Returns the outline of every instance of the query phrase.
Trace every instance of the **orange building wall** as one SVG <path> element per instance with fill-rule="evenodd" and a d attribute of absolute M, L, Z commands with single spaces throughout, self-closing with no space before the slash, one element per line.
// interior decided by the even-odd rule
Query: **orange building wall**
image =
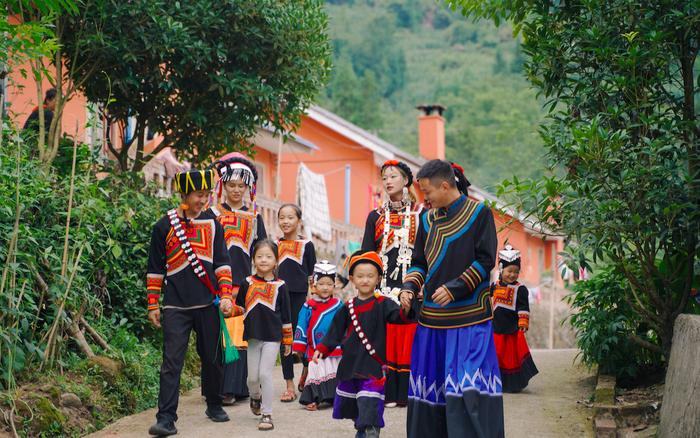
<path fill-rule="evenodd" d="M 343 221 L 345 216 L 345 164 L 351 164 L 351 180 L 350 223 L 359 227 L 364 227 L 370 204 L 369 186 L 379 184 L 379 169 L 375 164 L 372 152 L 308 117 L 304 117 L 301 126 L 297 132 L 299 136 L 317 145 L 319 149 L 308 154 L 292 153 L 286 152 L 282 154 L 281 167 L 281 176 L 282 180 L 280 198 L 283 202 L 296 202 L 296 190 L 298 165 L 302 162 L 313 172 L 325 175 L 331 219 Z"/>
<path fill-rule="evenodd" d="M 27 65 L 13 66 L 8 77 L 8 94 L 6 98 L 9 103 L 8 113 L 10 118 L 20 130 L 33 109 L 40 105 L 37 101 L 37 87 L 31 76 L 31 67 Z M 62 132 L 74 137 L 76 130 L 76 121 L 78 124 L 78 138 L 84 141 L 84 133 L 87 117 L 87 99 L 81 94 L 76 93 L 65 106 L 62 121 Z M 53 86 L 45 79 L 42 85 L 42 103 L 44 93 Z M 27 78 L 22 77 L 21 71 L 23 68 L 27 73 Z"/>
<path fill-rule="evenodd" d="M 531 287 L 539 286 L 542 282 L 542 272 L 552 270 L 552 248 L 557 242 L 544 240 L 527 232 L 523 224 L 517 221 L 510 223 L 512 219 L 508 216 L 504 216 L 498 212 L 494 212 L 494 216 L 498 235 L 498 250 L 502 249 L 505 245 L 506 241 L 516 249 L 520 250 L 522 259 L 520 281 Z"/>

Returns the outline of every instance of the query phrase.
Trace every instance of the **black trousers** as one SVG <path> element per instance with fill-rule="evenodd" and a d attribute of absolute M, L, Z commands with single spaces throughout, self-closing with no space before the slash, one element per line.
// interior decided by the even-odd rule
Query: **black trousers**
<path fill-rule="evenodd" d="M 290 291 L 289 295 L 290 297 L 290 301 L 292 324 L 293 333 L 296 329 L 296 328 L 300 311 L 307 298 L 306 292 L 300 293 Z M 283 378 L 286 380 L 294 380 L 294 371 L 293 367 L 294 363 L 294 356 L 290 354 L 291 355 L 285 357 L 283 353 L 284 349 L 284 345 L 281 345 L 280 353 L 281 355 L 281 363 L 283 371 Z M 302 359 L 305 367 L 308 362 L 306 359 Z"/>
<path fill-rule="evenodd" d="M 163 345 L 163 361 L 160 372 L 160 384 L 157 421 L 177 421 L 177 412 L 181 372 L 183 367 L 191 331 L 194 330 L 197 336 L 196 341 L 197 352 L 201 360 L 201 372 L 202 392 L 206 399 L 207 405 L 214 406 L 220 406 L 222 402 L 221 393 L 223 378 L 222 353 L 220 343 L 220 321 L 217 308 L 213 305 L 202 308 L 190 310 L 164 309 L 162 313 Z"/>

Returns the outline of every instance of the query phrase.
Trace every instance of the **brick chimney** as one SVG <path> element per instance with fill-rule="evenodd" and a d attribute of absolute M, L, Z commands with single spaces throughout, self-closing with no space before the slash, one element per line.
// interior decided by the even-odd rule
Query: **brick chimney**
<path fill-rule="evenodd" d="M 445 160 L 445 121 L 442 115 L 446 108 L 438 104 L 433 104 L 429 105 L 420 105 L 415 108 L 423 112 L 418 118 L 419 123 L 418 132 L 419 152 L 422 157 L 428 160 L 437 159 Z"/>

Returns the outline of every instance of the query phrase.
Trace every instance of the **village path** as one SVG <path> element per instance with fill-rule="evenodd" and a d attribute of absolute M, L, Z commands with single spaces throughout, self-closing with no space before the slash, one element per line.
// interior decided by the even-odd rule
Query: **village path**
<path fill-rule="evenodd" d="M 583 367 L 573 363 L 577 350 L 533 350 L 533 357 L 540 371 L 525 391 L 519 394 L 506 394 L 504 398 L 506 438 L 592 437 L 591 413 L 584 403 L 593 391 L 594 377 Z M 246 403 L 226 408 L 232 420 L 227 423 L 213 423 L 203 416 L 204 407 L 198 388 L 181 397 L 179 406 L 178 437 L 270 437 L 306 438 L 325 437 L 354 437 L 354 430 L 350 420 L 339 421 L 331 419 L 331 409 L 314 412 L 304 411 L 297 402 L 285 404 L 275 400 L 273 415 L 275 430 L 268 432 L 257 431 L 257 418 L 253 417 Z M 147 437 L 147 428 L 154 422 L 155 410 L 150 410 L 123 418 L 88 438 L 110 438 L 114 437 L 135 438 Z M 406 409 L 396 408 L 385 410 L 386 427 L 380 435 L 387 438 L 405 437 Z M 279 366 L 275 372 L 280 376 L 277 393 L 281 394 L 283 387 Z"/>

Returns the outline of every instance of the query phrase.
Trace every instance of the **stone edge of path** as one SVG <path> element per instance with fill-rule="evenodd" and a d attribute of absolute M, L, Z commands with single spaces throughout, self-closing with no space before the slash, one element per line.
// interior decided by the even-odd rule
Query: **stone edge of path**
<path fill-rule="evenodd" d="M 641 403 L 629 405 L 620 405 L 616 403 L 616 377 L 609 375 L 598 373 L 596 386 L 594 391 L 593 416 L 593 427 L 596 438 L 616 438 L 621 433 L 625 434 L 624 429 L 631 426 L 625 419 L 636 416 L 642 416 L 652 414 L 656 408 L 652 406 Z M 656 435 L 657 426 L 652 426 L 648 433 Z"/>
<path fill-rule="evenodd" d="M 616 409 L 615 404 L 615 396 L 616 380 L 615 376 L 603 374 L 597 371 L 597 381 L 594 392 L 594 402 L 593 407 L 594 409 L 593 422 L 594 431 L 597 438 L 615 438 L 617 435 L 617 425 L 614 414 Z"/>

